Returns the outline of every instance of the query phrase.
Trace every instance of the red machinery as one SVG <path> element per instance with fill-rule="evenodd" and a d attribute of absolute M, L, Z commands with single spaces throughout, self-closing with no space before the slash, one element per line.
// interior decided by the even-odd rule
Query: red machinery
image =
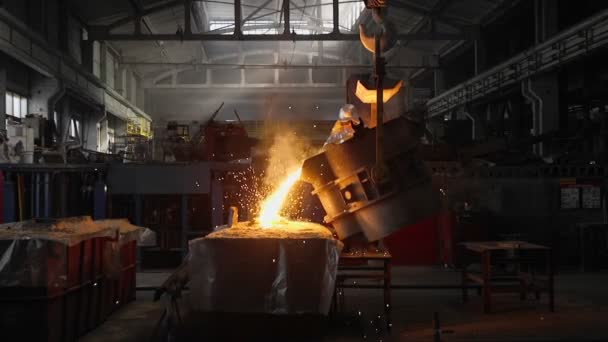
<path fill-rule="evenodd" d="M 176 123 L 170 123 L 167 128 L 169 136 L 165 142 L 163 148 L 178 161 L 230 161 L 249 158 L 251 155 L 251 148 L 257 140 L 249 138 L 244 126 L 236 110 L 234 112 L 238 121 L 236 122 L 219 122 L 214 120 L 222 108 L 224 104 L 222 103 L 218 109 L 214 112 L 209 120 L 200 126 L 198 132 L 192 136 L 189 135 L 190 126 L 186 124 L 179 125 Z"/>
<path fill-rule="evenodd" d="M 256 140 L 249 138 L 236 109 L 234 112 L 238 122 L 218 122 L 214 120 L 223 106 L 223 103 L 218 109 L 201 129 L 204 141 L 203 152 L 204 160 L 225 161 L 235 160 L 249 158 L 251 154 L 251 148 Z"/>

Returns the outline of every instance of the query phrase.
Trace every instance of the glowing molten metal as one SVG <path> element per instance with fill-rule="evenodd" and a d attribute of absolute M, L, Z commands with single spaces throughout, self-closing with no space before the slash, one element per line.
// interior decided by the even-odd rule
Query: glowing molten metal
<path fill-rule="evenodd" d="M 281 220 L 280 212 L 292 186 L 298 181 L 301 175 L 302 169 L 298 168 L 287 177 L 273 193 L 262 202 L 260 213 L 258 219 L 263 228 L 270 228 L 275 223 Z"/>

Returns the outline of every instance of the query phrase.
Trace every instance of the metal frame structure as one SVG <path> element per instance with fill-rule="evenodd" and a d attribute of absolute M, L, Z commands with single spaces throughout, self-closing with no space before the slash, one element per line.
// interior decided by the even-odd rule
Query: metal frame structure
<path fill-rule="evenodd" d="M 306 64 L 278 64 L 232 63 L 176 63 L 154 62 L 124 62 L 120 65 L 145 66 L 178 67 L 194 67 L 218 69 L 303 69 L 329 69 L 333 70 L 338 69 L 370 69 L 371 65 L 361 64 Z M 402 69 L 406 70 L 427 68 L 425 69 L 433 69 L 437 67 L 423 65 L 387 65 L 386 69 Z"/>
<path fill-rule="evenodd" d="M 518 55 L 439 95 L 427 102 L 428 110 L 428 118 L 434 117 L 445 114 L 452 110 L 493 93 L 514 85 L 537 74 L 545 72 L 571 61 L 608 44 L 608 9 L 577 25 L 558 34 L 552 38 L 523 52 Z"/>
<path fill-rule="evenodd" d="M 331 33 L 311 34 L 297 34 L 290 26 L 291 1 L 284 0 L 280 10 L 283 17 L 283 32 L 279 34 L 243 34 L 242 27 L 245 22 L 253 20 L 255 14 L 265 8 L 267 1 L 255 9 L 253 13 L 242 19 L 242 0 L 234 0 L 234 34 L 223 34 L 207 32 L 201 33 L 192 33 L 191 6 L 193 2 L 202 0 L 178 0 L 147 8 L 143 8 L 132 1 L 135 11 L 134 15 L 125 17 L 107 25 L 93 25 L 88 27 L 88 39 L 94 41 L 168 41 L 172 40 L 187 41 L 355 41 L 359 39 L 359 35 L 340 32 L 339 23 L 339 0 L 333 0 L 333 28 Z M 476 35 L 476 29 L 468 29 L 461 24 L 448 19 L 441 16 L 442 9 L 446 7 L 450 0 L 441 2 L 440 11 L 433 8 L 430 12 L 400 1 L 395 3 L 395 7 L 405 8 L 419 15 L 429 16 L 433 27 L 436 20 L 444 22 L 453 27 L 459 28 L 461 32 L 456 34 L 450 33 L 440 33 L 433 29 L 429 32 L 416 32 L 397 35 L 397 39 L 410 41 L 415 40 L 432 40 L 436 41 L 457 40 L 467 40 L 474 39 Z M 184 6 L 184 27 L 173 34 L 160 34 L 154 33 L 148 28 L 149 34 L 144 34 L 141 29 L 142 20 L 146 26 L 145 16 L 154 13 L 180 6 Z M 111 30 L 131 22 L 135 22 L 133 33 L 111 33 Z M 303 8 L 295 6 L 298 10 Z"/>

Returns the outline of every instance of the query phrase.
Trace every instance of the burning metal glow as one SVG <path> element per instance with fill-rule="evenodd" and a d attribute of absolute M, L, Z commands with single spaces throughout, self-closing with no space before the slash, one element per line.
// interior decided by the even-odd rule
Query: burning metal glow
<path fill-rule="evenodd" d="M 357 83 L 355 95 L 364 103 L 368 104 L 377 102 L 377 89 L 367 89 L 359 80 Z M 383 89 L 383 101 L 384 103 L 388 102 L 391 98 L 399 92 L 403 85 L 403 81 L 399 81 L 393 88 Z"/>
<path fill-rule="evenodd" d="M 282 208 L 291 188 L 299 179 L 301 175 L 302 169 L 298 167 L 298 169 L 290 173 L 287 178 L 283 181 L 275 191 L 262 202 L 260 213 L 258 219 L 263 228 L 269 228 L 281 219 L 280 213 Z"/>

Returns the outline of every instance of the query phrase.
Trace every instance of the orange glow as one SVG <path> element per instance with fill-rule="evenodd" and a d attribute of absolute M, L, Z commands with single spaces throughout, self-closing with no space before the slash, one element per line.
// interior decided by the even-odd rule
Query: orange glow
<path fill-rule="evenodd" d="M 374 89 L 368 89 L 359 81 L 357 81 L 356 91 L 355 94 L 363 103 L 370 104 L 376 103 L 377 99 L 376 95 L 377 91 Z M 389 101 L 393 96 L 397 94 L 403 85 L 403 81 L 399 81 L 395 87 L 388 89 L 383 89 L 383 102 L 385 103 Z"/>
<path fill-rule="evenodd" d="M 263 228 L 270 228 L 275 223 L 281 220 L 280 212 L 288 195 L 290 190 L 299 179 L 303 168 L 298 168 L 298 169 L 290 173 L 287 178 L 283 181 L 275 191 L 262 202 L 261 208 L 258 220 Z"/>

